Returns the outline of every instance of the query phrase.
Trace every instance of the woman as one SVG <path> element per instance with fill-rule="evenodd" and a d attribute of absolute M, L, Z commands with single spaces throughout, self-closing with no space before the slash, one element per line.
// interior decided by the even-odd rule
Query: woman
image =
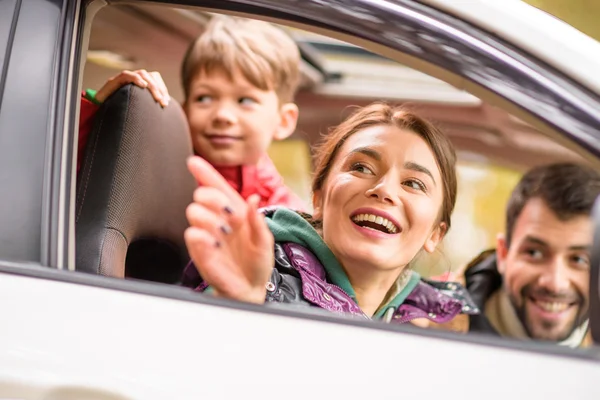
<path fill-rule="evenodd" d="M 268 301 L 310 304 L 330 311 L 350 313 L 400 323 L 424 317 L 439 323 L 446 322 L 472 305 L 462 300 L 459 292 L 445 294 L 423 281 L 410 267 L 411 261 L 421 252 L 433 253 L 450 227 L 450 217 L 455 203 L 457 187 L 455 167 L 455 153 L 449 140 L 431 124 L 412 113 L 383 104 L 374 104 L 357 111 L 329 134 L 316 152 L 316 168 L 313 186 L 313 216 L 308 216 L 283 208 L 267 211 L 266 218 L 257 212 L 257 198 L 251 198 L 246 202 L 205 162 L 198 158 L 189 159 L 189 169 L 202 186 L 196 190 L 193 201 L 186 213 L 191 226 L 184 235 L 193 263 L 186 270 L 184 284 L 204 291 L 208 284 L 215 295 L 259 304 Z"/>

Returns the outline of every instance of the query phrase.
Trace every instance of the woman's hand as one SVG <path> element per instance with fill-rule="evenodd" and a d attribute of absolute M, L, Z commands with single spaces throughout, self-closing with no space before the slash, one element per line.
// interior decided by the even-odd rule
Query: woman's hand
<path fill-rule="evenodd" d="M 274 239 L 262 215 L 257 212 L 259 196 L 251 196 L 247 202 L 238 194 L 212 166 L 200 157 L 195 156 L 188 159 L 188 168 L 201 186 L 195 191 L 193 203 L 188 206 L 186 213 L 190 226 L 185 233 L 185 241 L 192 260 L 202 277 L 215 291 L 215 295 L 238 300 L 261 304 L 265 302 L 266 286 L 274 265 Z"/>
<path fill-rule="evenodd" d="M 161 104 L 162 107 L 166 107 L 169 102 L 169 94 L 166 86 L 159 72 L 149 72 L 143 69 L 140 70 L 132 71 L 125 70 L 113 77 L 108 79 L 101 89 L 97 91 L 95 98 L 98 102 L 102 103 L 113 93 L 126 84 L 132 83 L 142 88 L 147 88 L 151 93 L 154 99 Z"/>

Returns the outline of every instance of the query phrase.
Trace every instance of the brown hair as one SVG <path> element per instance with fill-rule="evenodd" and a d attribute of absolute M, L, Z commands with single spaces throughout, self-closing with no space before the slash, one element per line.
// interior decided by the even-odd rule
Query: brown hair
<path fill-rule="evenodd" d="M 577 216 L 590 214 L 595 201 L 600 193 L 600 176 L 596 171 L 589 167 L 572 163 L 558 163 L 534 168 L 523 176 L 513 191 L 507 205 L 506 220 L 506 239 L 507 247 L 510 246 L 513 230 L 517 220 L 528 201 L 534 198 L 541 198 L 558 218 L 564 221 Z"/>
<path fill-rule="evenodd" d="M 299 74 L 300 54 L 297 45 L 285 32 L 271 24 L 265 22 L 236 17 L 222 16 L 215 16 L 210 21 L 204 31 L 189 47 L 184 58 L 181 69 L 182 83 L 186 98 L 189 96 L 191 82 L 200 72 L 209 74 L 217 70 L 225 72 L 230 79 L 237 68 L 253 86 L 266 91 L 274 90 L 282 103 L 292 102 L 299 82 Z"/>
<path fill-rule="evenodd" d="M 442 177 L 444 197 L 440 215 L 440 222 L 446 223 L 446 233 L 451 224 L 450 218 L 455 204 L 457 192 L 456 161 L 456 155 L 452 143 L 441 131 L 432 124 L 414 113 L 400 107 L 395 107 L 382 103 L 375 103 L 359 109 L 343 122 L 331 130 L 322 143 L 315 150 L 315 174 L 312 187 L 314 193 L 322 188 L 339 150 L 350 136 L 360 131 L 373 126 L 386 125 L 393 126 L 416 133 L 427 143 L 433 153 Z M 320 225 L 320 221 L 313 221 L 316 227 Z"/>

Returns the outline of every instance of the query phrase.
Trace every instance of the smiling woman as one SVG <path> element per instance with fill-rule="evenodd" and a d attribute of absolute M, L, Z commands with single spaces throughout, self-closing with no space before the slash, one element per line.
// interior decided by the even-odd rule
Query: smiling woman
<path fill-rule="evenodd" d="M 189 169 L 203 186 L 196 190 L 195 202 L 188 207 L 188 219 L 191 226 L 186 233 L 186 241 L 194 263 L 187 268 L 183 283 L 200 291 L 209 290 L 218 296 L 256 303 L 272 302 L 305 303 L 331 311 L 401 323 L 424 317 L 436 322 L 448 322 L 461 312 L 474 312 L 475 308 L 457 285 L 446 294 L 431 286 L 409 267 L 411 262 L 419 252 L 433 252 L 448 230 L 456 196 L 455 153 L 450 141 L 431 124 L 412 113 L 383 104 L 375 104 L 358 110 L 330 133 L 317 151 L 315 179 L 313 183 L 313 215 L 300 214 L 284 208 L 268 211 L 266 223 L 256 212 L 256 200 L 242 200 L 206 162 L 198 158 L 190 160 Z"/>

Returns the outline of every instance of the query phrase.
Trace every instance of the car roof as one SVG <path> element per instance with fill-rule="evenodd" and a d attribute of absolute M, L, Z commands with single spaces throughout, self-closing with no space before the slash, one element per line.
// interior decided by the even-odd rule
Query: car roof
<path fill-rule="evenodd" d="M 448 13 L 490 32 L 503 39 L 518 46 L 596 93 L 600 95 L 600 76 L 597 72 L 600 68 L 600 42 L 586 35 L 563 21 L 520 0 L 471 0 L 467 1 L 445 0 L 417 0 L 420 2 Z"/>

